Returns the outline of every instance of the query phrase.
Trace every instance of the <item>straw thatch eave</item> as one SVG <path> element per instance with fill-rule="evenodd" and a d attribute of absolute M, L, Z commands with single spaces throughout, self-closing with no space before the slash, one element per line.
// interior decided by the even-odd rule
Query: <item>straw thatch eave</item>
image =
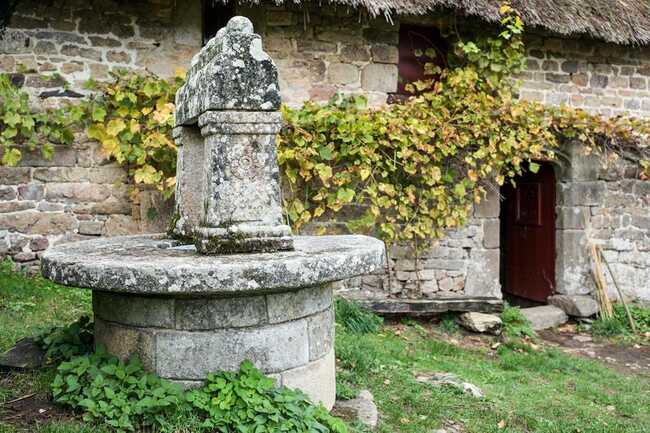
<path fill-rule="evenodd" d="M 622 45 L 645 45 L 650 43 L 650 0 L 512 0 L 511 4 L 521 13 L 526 25 L 544 28 L 560 35 L 575 36 L 587 36 Z M 323 0 L 319 2 L 365 9 L 373 16 L 418 15 L 426 14 L 442 8 L 453 9 L 470 16 L 476 16 L 491 22 L 499 21 L 499 8 L 504 0 Z M 277 4 L 302 4 L 302 0 L 273 0 Z M 254 3 L 259 4 L 262 0 L 240 0 L 240 3 Z"/>

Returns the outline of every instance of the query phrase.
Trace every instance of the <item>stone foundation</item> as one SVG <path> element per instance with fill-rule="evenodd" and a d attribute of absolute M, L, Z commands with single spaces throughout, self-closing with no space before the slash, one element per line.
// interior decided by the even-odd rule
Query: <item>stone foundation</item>
<path fill-rule="evenodd" d="M 232 298 L 173 298 L 93 292 L 96 344 L 105 346 L 109 352 L 124 359 L 135 354 L 142 360 L 146 368 L 165 378 L 182 384 L 187 387 L 199 386 L 208 373 L 223 370 L 237 370 L 241 362 L 248 359 L 280 384 L 302 389 L 315 401 L 320 401 L 328 408 L 332 407 L 335 397 L 335 377 L 333 348 L 334 316 L 331 284 L 298 291 Z"/>

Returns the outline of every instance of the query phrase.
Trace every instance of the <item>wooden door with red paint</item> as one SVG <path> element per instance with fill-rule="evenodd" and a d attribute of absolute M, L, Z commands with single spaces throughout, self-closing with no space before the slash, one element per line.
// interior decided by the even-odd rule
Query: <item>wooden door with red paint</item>
<path fill-rule="evenodd" d="M 538 302 L 546 302 L 547 298 L 554 293 L 555 283 L 555 195 L 556 191 L 554 169 L 550 163 L 541 163 L 537 173 L 527 172 L 516 180 L 516 188 L 509 184 L 502 188 L 503 201 L 501 214 L 502 258 L 502 277 L 503 291 L 516 297 Z"/>

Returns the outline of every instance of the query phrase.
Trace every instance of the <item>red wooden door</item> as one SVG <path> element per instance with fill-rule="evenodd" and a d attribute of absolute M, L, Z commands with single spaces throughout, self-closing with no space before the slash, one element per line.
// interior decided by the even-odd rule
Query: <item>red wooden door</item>
<path fill-rule="evenodd" d="M 547 298 L 555 292 L 555 178 L 553 166 L 547 163 L 542 163 L 537 173 L 527 172 L 516 180 L 516 187 L 509 185 L 503 187 L 504 201 L 502 207 L 502 232 L 503 288 L 504 292 L 526 299 L 545 303 Z"/>

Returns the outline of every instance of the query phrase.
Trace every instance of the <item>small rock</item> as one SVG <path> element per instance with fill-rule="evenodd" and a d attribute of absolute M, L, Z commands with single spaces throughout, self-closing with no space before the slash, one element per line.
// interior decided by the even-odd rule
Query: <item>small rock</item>
<path fill-rule="evenodd" d="M 470 383 L 462 381 L 459 377 L 451 373 L 435 373 L 431 374 L 427 374 L 416 376 L 416 381 L 429 384 L 435 387 L 446 386 L 451 386 L 460 390 L 476 398 L 483 398 L 484 395 L 480 388 Z"/>
<path fill-rule="evenodd" d="M 583 343 L 592 342 L 592 337 L 591 337 L 587 335 L 575 335 L 574 337 L 573 335 L 573 340 Z"/>
<path fill-rule="evenodd" d="M 12 348 L 0 355 L 0 366 L 21 369 L 33 369 L 41 367 L 43 363 L 45 352 L 30 338 L 26 338 L 21 340 Z"/>
<path fill-rule="evenodd" d="M 458 323 L 468 330 L 480 333 L 488 333 L 498 335 L 501 333 L 502 323 L 501 319 L 497 316 L 489 314 L 474 312 L 467 312 L 462 314 L 458 318 Z"/>
<path fill-rule="evenodd" d="M 580 295 L 555 295 L 548 298 L 548 303 L 562 309 L 568 316 L 584 318 L 592 316 L 598 313 L 599 309 L 598 303 L 590 296 Z"/>
<path fill-rule="evenodd" d="M 567 322 L 568 318 L 565 312 L 560 308 L 550 305 L 541 306 L 521 309 L 521 313 L 531 322 L 532 329 L 536 331 L 556 327 Z"/>
<path fill-rule="evenodd" d="M 350 400 L 337 400 L 332 410 L 332 413 L 349 421 L 357 420 L 369 428 L 373 430 L 377 427 L 378 421 L 378 411 L 374 401 L 373 395 L 367 390 L 363 390 L 359 394 L 357 398 Z"/>

